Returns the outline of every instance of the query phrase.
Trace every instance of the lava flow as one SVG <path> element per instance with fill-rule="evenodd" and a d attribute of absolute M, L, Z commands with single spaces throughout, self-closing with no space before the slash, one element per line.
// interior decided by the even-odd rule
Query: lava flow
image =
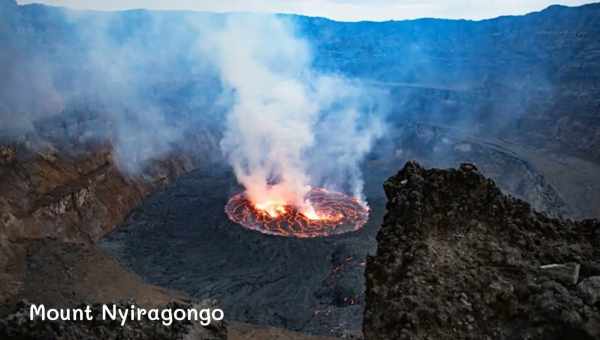
<path fill-rule="evenodd" d="M 303 238 L 310 238 L 340 234 L 360 229 L 367 221 L 369 214 L 368 208 L 356 199 L 341 193 L 333 192 L 318 188 L 313 188 L 305 197 L 312 207 L 305 209 L 300 209 L 281 201 L 269 201 L 257 204 L 252 203 L 243 192 L 233 196 L 226 205 L 225 211 L 231 220 L 249 229 L 267 234 Z"/>

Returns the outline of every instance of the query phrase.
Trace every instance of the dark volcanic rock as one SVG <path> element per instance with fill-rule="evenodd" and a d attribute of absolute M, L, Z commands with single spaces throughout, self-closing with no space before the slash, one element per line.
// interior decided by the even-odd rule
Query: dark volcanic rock
<path fill-rule="evenodd" d="M 374 251 L 376 232 L 382 216 L 383 200 L 372 204 L 372 219 L 366 227 L 356 232 L 324 238 L 300 239 L 267 235 L 246 229 L 228 220 L 223 209 L 231 194 L 239 190 L 231 173 L 215 169 L 198 169 L 180 177 L 171 186 L 145 200 L 141 206 L 134 210 L 125 223 L 101 241 L 101 246 L 149 283 L 174 290 L 182 291 L 199 300 L 210 299 L 218 300 L 228 319 L 257 325 L 277 327 L 322 336 L 348 336 L 360 333 L 364 296 L 364 259 L 369 251 Z"/>
<path fill-rule="evenodd" d="M 493 181 L 483 177 L 474 165 L 464 164 L 458 169 L 446 170 L 426 169 L 410 161 L 398 174 L 388 180 L 384 186 L 388 200 L 388 212 L 378 236 L 378 250 L 376 256 L 368 257 L 366 273 L 367 286 L 365 318 L 363 328 L 365 339 L 598 339 L 600 335 L 600 306 L 598 302 L 598 264 L 600 260 L 600 222 L 591 220 L 578 222 L 549 218 L 531 209 L 527 203 L 502 194 Z"/>
<path fill-rule="evenodd" d="M 103 320 L 99 312 L 103 307 L 99 305 L 91 305 L 95 320 L 87 321 L 43 321 L 39 319 L 29 320 L 29 305 L 25 303 L 20 303 L 14 312 L 0 321 L 0 339 L 52 339 L 61 340 L 100 339 L 104 340 L 117 339 L 154 339 L 158 340 L 175 339 L 187 339 L 210 340 L 227 339 L 227 330 L 223 322 L 213 322 L 207 327 L 201 326 L 199 321 L 174 321 L 172 325 L 166 327 L 159 321 L 150 320 L 145 317 L 136 321 L 129 320 L 122 327 L 119 320 Z M 161 307 L 158 309 L 186 309 L 194 308 L 198 310 L 206 308 L 200 305 L 191 305 L 172 303 Z M 129 309 L 129 304 L 122 304 L 117 307 L 125 310 Z M 75 308 L 86 308 L 85 304 Z"/>

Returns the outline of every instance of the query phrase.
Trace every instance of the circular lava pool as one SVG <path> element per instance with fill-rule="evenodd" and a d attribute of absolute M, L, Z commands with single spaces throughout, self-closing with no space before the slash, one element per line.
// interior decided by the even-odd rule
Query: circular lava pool
<path fill-rule="evenodd" d="M 224 209 L 230 220 L 241 225 L 246 228 L 267 234 L 291 237 L 310 238 L 328 236 L 355 231 L 364 226 L 368 219 L 369 211 L 367 207 L 360 203 L 357 199 L 341 193 L 333 192 L 318 188 L 313 188 L 305 197 L 311 204 L 314 211 L 310 214 L 304 213 L 294 206 L 285 205 L 278 208 L 278 212 L 274 214 L 258 208 L 242 193 L 237 194 L 230 198 Z"/>

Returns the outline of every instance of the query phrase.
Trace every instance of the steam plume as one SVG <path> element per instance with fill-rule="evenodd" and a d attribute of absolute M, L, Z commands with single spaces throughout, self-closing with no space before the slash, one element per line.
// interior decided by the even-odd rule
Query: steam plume
<path fill-rule="evenodd" d="M 276 16 L 234 15 L 227 19 L 222 30 L 213 35 L 207 47 L 212 50 L 224 85 L 232 89 L 233 105 L 227 116 L 226 127 L 221 146 L 239 181 L 246 189 L 250 199 L 257 203 L 274 200 L 305 206 L 305 195 L 312 186 L 324 186 L 338 190 L 344 190 L 362 198 L 362 182 L 359 165 L 377 137 L 384 131 L 374 101 L 365 100 L 366 89 L 343 78 L 319 73 L 312 66 L 311 47 L 294 31 L 292 22 Z"/>
<path fill-rule="evenodd" d="M 0 23 L 0 39 L 6 47 L 0 55 L 0 75 L 0 138 L 31 135 L 69 142 L 72 137 L 75 144 L 108 140 L 113 145 L 115 158 L 122 171 L 139 174 L 148 162 L 185 147 L 188 135 L 210 129 L 216 140 L 223 131 L 221 147 L 239 179 L 254 200 L 259 201 L 268 196 L 301 206 L 310 186 L 323 186 L 360 197 L 363 188 L 359 164 L 382 131 L 380 97 L 357 82 L 336 75 L 319 73 L 313 66 L 313 54 L 309 45 L 295 30 L 294 18 L 270 15 L 228 15 L 135 11 L 100 13 L 54 8 L 27 8 L 14 4 L 2 9 L 2 17 L 11 19 Z M 216 122 L 227 112 L 224 132 Z M 61 121 L 42 132 L 51 119 Z"/>

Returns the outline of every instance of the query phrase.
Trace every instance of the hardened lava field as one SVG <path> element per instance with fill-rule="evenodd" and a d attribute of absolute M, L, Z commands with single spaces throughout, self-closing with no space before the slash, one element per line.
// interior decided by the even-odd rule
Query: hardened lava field
<path fill-rule="evenodd" d="M 368 208 L 356 199 L 347 195 L 318 188 L 314 188 L 306 195 L 306 199 L 310 202 L 314 210 L 310 212 L 304 212 L 293 206 L 283 204 L 270 212 L 259 208 L 248 199 L 244 193 L 237 194 L 231 197 L 225 208 L 225 212 L 232 221 L 252 230 L 267 234 L 301 238 L 309 238 L 329 236 L 358 230 L 367 222 L 369 214 Z"/>

